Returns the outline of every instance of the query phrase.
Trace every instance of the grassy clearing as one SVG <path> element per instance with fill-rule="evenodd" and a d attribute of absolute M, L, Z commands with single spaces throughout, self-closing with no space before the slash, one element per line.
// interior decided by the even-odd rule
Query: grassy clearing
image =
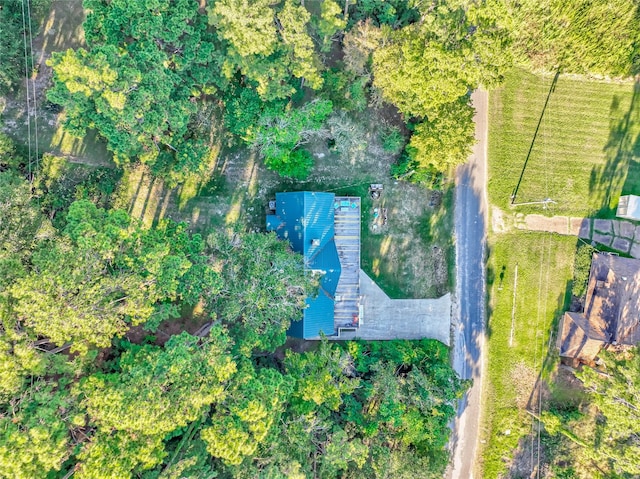
<path fill-rule="evenodd" d="M 507 77 L 503 87 L 490 94 L 490 125 L 489 146 L 490 170 L 489 191 L 491 202 L 503 209 L 509 209 L 510 197 L 516 186 L 530 148 L 531 152 L 516 199 L 517 203 L 540 201 L 549 197 L 557 202 L 545 214 L 614 217 L 619 195 L 640 192 L 640 87 L 631 83 L 621 84 L 579 80 L 560 76 L 549 98 L 548 104 L 540 122 L 541 114 L 554 79 L 550 76 L 535 76 L 520 70 L 513 70 Z M 517 212 L 543 212 L 540 205 L 518 207 Z M 537 137 L 535 131 L 540 120 Z"/>
<path fill-rule="evenodd" d="M 545 381 L 549 379 L 551 359 L 554 355 L 554 345 L 549 350 L 549 338 L 560 316 L 567 306 L 570 298 L 571 285 L 576 239 L 544 233 L 520 232 L 493 237 L 491 243 L 488 265 L 489 320 L 488 329 L 488 371 L 484 394 L 485 412 L 482 437 L 486 442 L 483 453 L 484 478 L 496 478 L 505 472 L 521 439 L 531 432 L 531 418 L 525 413 L 525 409 L 535 397 L 531 397 L 540 374 Z M 512 323 L 512 313 L 514 306 L 514 284 L 516 264 L 518 268 L 514 319 Z"/>

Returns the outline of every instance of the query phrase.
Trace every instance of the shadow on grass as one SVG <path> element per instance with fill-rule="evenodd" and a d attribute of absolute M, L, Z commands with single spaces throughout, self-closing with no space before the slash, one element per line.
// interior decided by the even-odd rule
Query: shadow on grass
<path fill-rule="evenodd" d="M 517 183 L 511 195 L 511 205 L 515 205 L 518 191 L 520 186 L 528 163 L 536 141 L 540 128 L 543 119 L 548 106 L 551 95 L 555 90 L 560 74 L 560 69 L 558 69 L 551 84 L 540 116 L 528 151 Z"/>
<path fill-rule="evenodd" d="M 542 471 L 549 460 L 548 443 L 547 438 L 540 443 L 538 434 L 544 432 L 542 424 L 538 423 L 534 417 L 539 417 L 542 411 L 547 410 L 553 394 L 554 387 L 552 383 L 554 379 L 552 375 L 559 363 L 558 353 L 555 346 L 556 334 L 560 319 L 569 305 L 571 298 L 572 281 L 568 280 L 565 285 L 565 292 L 558 295 L 549 340 L 547 352 L 526 405 L 526 410 L 531 414 L 532 426 L 530 434 L 524 436 L 520 439 L 513 458 L 510 462 L 508 477 L 533 477 L 538 472 Z"/>
<path fill-rule="evenodd" d="M 556 346 L 559 333 L 558 328 L 562 317 L 566 311 L 569 311 L 571 305 L 573 280 L 566 280 L 564 292 L 558 295 L 556 302 L 556 306 L 550 332 L 547 353 L 543 360 L 533 389 L 527 403 L 527 410 L 537 414 L 545 407 L 540 401 L 544 402 L 545 399 L 549 397 L 550 384 L 553 379 L 553 375 L 560 363 L 560 359 L 558 350 Z"/>
<path fill-rule="evenodd" d="M 485 251 L 484 263 L 486 266 L 486 289 L 484 297 L 484 302 L 486 309 L 485 334 L 487 338 L 487 342 L 491 338 L 492 334 L 491 322 L 488 319 L 493 317 L 494 308 L 492 306 L 492 296 L 493 286 L 496 280 L 496 272 L 490 260 L 493 250 L 490 244 L 486 244 Z M 502 285 L 507 269 L 506 265 L 502 264 L 498 277 L 500 281 L 498 288 L 502 291 Z"/>
<path fill-rule="evenodd" d="M 619 95 L 614 96 L 610 110 L 610 117 L 613 118 L 607 143 L 604 148 L 606 159 L 605 165 L 594 167 L 591 172 L 589 191 L 591 195 L 602 197 L 602 204 L 600 209 L 595 213 L 597 217 L 614 218 L 620 194 L 640 194 L 640 82 L 635 82 L 632 96 L 628 110 L 621 115 L 621 99 Z"/>

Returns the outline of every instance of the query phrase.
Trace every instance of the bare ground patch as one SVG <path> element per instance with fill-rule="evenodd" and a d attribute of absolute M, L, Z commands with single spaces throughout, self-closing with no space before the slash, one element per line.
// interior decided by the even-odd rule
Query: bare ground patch
<path fill-rule="evenodd" d="M 112 155 L 107 150 L 105 145 L 94 132 L 90 132 L 83 138 L 77 138 L 70 135 L 62 129 L 63 116 L 58 107 L 46 101 L 46 91 L 51 84 L 52 70 L 46 63 L 52 53 L 85 46 L 83 24 L 85 17 L 82 0 L 53 0 L 49 11 L 45 16 L 38 28 L 38 34 L 33 40 L 33 54 L 34 68 L 28 84 L 29 94 L 29 109 L 27 109 L 27 83 L 24 79 L 19 90 L 13 94 L 0 98 L 2 122 L 2 130 L 18 142 L 28 145 L 30 141 L 35 157 L 37 133 L 38 150 L 40 154 L 47 153 L 65 157 L 73 162 L 88 164 L 94 166 L 113 166 Z"/>

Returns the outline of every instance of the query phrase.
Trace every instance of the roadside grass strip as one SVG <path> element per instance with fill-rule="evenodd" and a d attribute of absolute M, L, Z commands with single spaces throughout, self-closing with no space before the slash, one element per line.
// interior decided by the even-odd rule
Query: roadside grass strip
<path fill-rule="evenodd" d="M 484 411 L 482 433 L 484 478 L 497 478 L 506 471 L 520 441 L 531 432 L 531 416 L 525 412 L 527 408 L 537 411 L 539 395 L 536 385 L 542 372 L 542 380 L 547 380 L 548 360 L 554 358 L 554 345 L 549 343 L 551 333 L 555 334 L 555 326 L 566 305 L 570 290 L 576 242 L 575 238 L 542 233 L 519 232 L 491 237 L 487 281 L 489 300 L 488 345 L 488 367 L 484 395 Z M 516 264 L 517 268 L 517 289 L 514 294 Z"/>
<path fill-rule="evenodd" d="M 591 81 L 581 80 L 560 75 L 555 83 L 552 75 L 547 76 L 533 75 L 520 70 L 514 70 L 506 76 L 505 84 L 490 95 L 489 108 L 490 125 L 489 140 L 489 192 L 491 203 L 505 210 L 510 207 L 511 197 L 529 156 L 516 197 L 515 203 L 540 202 L 548 198 L 554 201 L 545 211 L 540 203 L 515 207 L 516 212 L 559 215 L 614 217 L 619 195 L 640 192 L 640 84 Z"/>

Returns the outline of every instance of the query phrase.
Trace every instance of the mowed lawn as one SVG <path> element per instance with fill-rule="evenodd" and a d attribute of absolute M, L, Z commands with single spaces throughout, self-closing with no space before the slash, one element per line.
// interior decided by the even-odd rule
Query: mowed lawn
<path fill-rule="evenodd" d="M 535 202 L 550 198 L 558 203 L 546 210 L 546 214 L 613 217 L 620 194 L 640 193 L 640 84 L 585 81 L 559 76 L 550 94 L 554 77 L 532 75 L 520 70 L 513 70 L 507 77 L 503 87 L 490 93 L 490 107 L 489 156 L 490 160 L 489 191 L 491 203 L 507 210 L 528 154 L 529 157 L 516 198 L 516 203 Z M 519 206 L 515 211 L 526 213 L 543 211 L 541 205 Z M 543 115 L 543 110 L 548 94 L 549 100 Z"/>
<path fill-rule="evenodd" d="M 489 320 L 488 325 L 488 370 L 484 385 L 483 398 L 484 410 L 482 436 L 484 443 L 482 454 L 484 477 L 488 479 L 500 477 L 508 468 L 521 440 L 531 432 L 531 416 L 524 411 L 528 406 L 535 408 L 537 394 L 533 394 L 539 375 L 546 379 L 549 365 L 553 363 L 554 345 L 549 348 L 550 334 L 554 340 L 557 320 L 567 306 L 577 238 L 541 233 L 517 232 L 492 237 L 488 265 Z M 517 266 L 517 284 L 515 279 Z"/>

